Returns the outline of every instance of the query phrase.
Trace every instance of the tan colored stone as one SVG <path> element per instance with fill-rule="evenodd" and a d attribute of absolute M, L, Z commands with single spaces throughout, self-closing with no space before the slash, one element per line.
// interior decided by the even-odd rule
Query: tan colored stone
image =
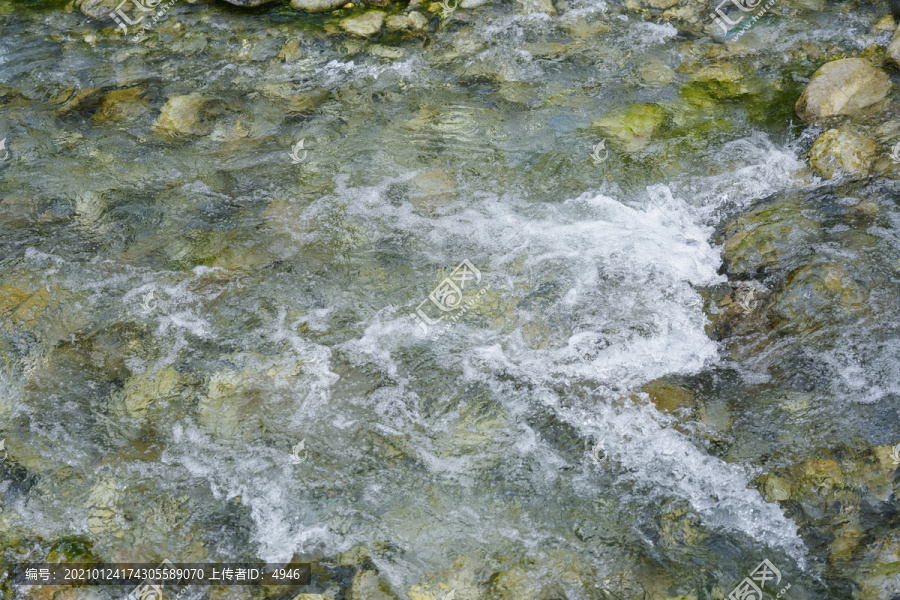
<path fill-rule="evenodd" d="M 206 118 L 205 110 L 208 101 L 195 95 L 181 95 L 171 97 L 162 108 L 161 113 L 154 125 L 156 131 L 170 136 L 191 135 L 197 136 L 202 135 L 208 135 L 212 130 L 214 122 Z"/>
<path fill-rule="evenodd" d="M 660 411 L 673 412 L 679 409 L 688 408 L 692 408 L 695 404 L 693 392 L 685 387 L 663 380 L 654 380 L 642 387 L 641 391 L 649 395 L 650 399 Z"/>
<path fill-rule="evenodd" d="M 126 381 L 123 392 L 125 405 L 130 415 L 134 417 L 143 416 L 151 404 L 174 395 L 179 387 L 181 379 L 177 371 L 170 367 L 157 372 L 147 372 L 133 377 Z"/>
<path fill-rule="evenodd" d="M 826 179 L 830 179 L 839 174 L 866 176 L 877 158 L 878 147 L 873 140 L 848 127 L 829 130 L 820 135 L 811 148 L 809 154 L 810 165 L 815 172 Z"/>
<path fill-rule="evenodd" d="M 289 63 L 294 62 L 302 58 L 302 52 L 300 42 L 299 40 L 292 40 L 282 46 L 277 58 L 283 62 Z"/>
<path fill-rule="evenodd" d="M 522 12 L 526 14 L 531 14 L 542 13 L 550 16 L 554 16 L 558 14 L 551 0 L 519 0 L 519 2 L 522 7 Z"/>
<path fill-rule="evenodd" d="M 350 600 L 397 600 L 397 596 L 391 590 L 387 582 L 374 571 L 370 570 L 359 570 L 353 578 L 351 583 Z"/>
<path fill-rule="evenodd" d="M 386 25 L 387 29 L 393 31 L 397 31 L 406 29 L 410 28 L 409 17 L 405 15 L 393 15 L 386 20 Z"/>
<path fill-rule="evenodd" d="M 62 104 L 58 110 L 58 114 L 66 114 L 75 111 L 86 109 L 96 104 L 102 95 L 102 88 L 94 87 L 80 89 L 65 98 L 56 98 L 57 102 L 51 99 L 51 104 Z"/>
<path fill-rule="evenodd" d="M 878 33 L 891 31 L 895 31 L 896 25 L 893 15 L 886 15 L 873 27 L 872 32 L 874 33 Z"/>
<path fill-rule="evenodd" d="M 873 66 L 868 61 L 858 58 L 848 58 L 827 63 L 816 71 L 795 106 L 796 113 L 807 123 L 815 123 L 831 117 L 853 114 L 883 99 L 888 93 L 891 87 L 890 79 L 887 74 Z"/>
<path fill-rule="evenodd" d="M 353 17 L 341 20 L 339 25 L 345 32 L 362 37 L 367 37 L 378 33 L 381 29 L 385 19 L 385 13 L 381 11 L 371 10 L 358 17 Z"/>
<path fill-rule="evenodd" d="M 787 478 L 774 475 L 769 475 L 766 479 L 764 488 L 766 497 L 771 501 L 785 501 L 790 499 L 791 495 L 791 481 Z"/>
<path fill-rule="evenodd" d="M 426 26 L 428 22 L 427 18 L 421 13 L 416 11 L 412 11 L 408 16 L 409 28 L 414 31 L 419 31 L 423 30 Z"/>
<path fill-rule="evenodd" d="M 291 7 L 309 12 L 321 12 L 341 9 L 346 2 L 345 0 L 291 0 Z"/>
<path fill-rule="evenodd" d="M 1 284 L 0 289 L 0 314 L 3 318 L 3 326 L 7 329 L 12 328 L 29 329 L 35 326 L 48 308 L 50 303 L 50 292 L 45 288 L 40 288 L 34 293 L 10 284 Z"/>
<path fill-rule="evenodd" d="M 129 89 L 114 90 L 106 94 L 99 104 L 98 110 L 93 116 L 94 120 L 100 122 L 116 122 L 127 119 L 134 119 L 149 111 L 149 106 L 143 96 L 143 91 L 139 88 L 127 88 Z"/>

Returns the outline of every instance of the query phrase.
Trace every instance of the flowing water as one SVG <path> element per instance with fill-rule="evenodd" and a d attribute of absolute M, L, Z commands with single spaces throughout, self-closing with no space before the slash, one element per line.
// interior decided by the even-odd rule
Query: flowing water
<path fill-rule="evenodd" d="M 176 3 L 145 39 L 135 42 L 61 3 L 7 2 L 0 9 L 0 130 L 11 157 L 0 166 L 4 327 L 0 340 L 0 433 L 11 458 L 2 465 L 0 526 L 4 562 L 43 560 L 59 539 L 88 540 L 97 560 L 310 560 L 323 562 L 308 590 L 334 597 L 347 593 L 332 558 L 359 545 L 399 597 L 453 588 L 463 600 L 514 572 L 520 596 L 548 599 L 723 597 L 766 557 L 792 585 L 788 598 L 849 598 L 856 565 L 827 563 L 829 550 L 809 520 L 760 491 L 758 477 L 826 448 L 863 449 L 900 440 L 895 408 L 900 351 L 892 321 L 899 298 L 900 216 L 892 179 L 840 186 L 809 176 L 802 151 L 810 142 L 792 106 L 814 68 L 796 49 L 806 39 L 825 48 L 864 49 L 883 6 L 835 6 L 793 19 L 790 13 L 761 21 L 729 56 L 701 37 L 603 1 L 557 3 L 559 15 L 522 14 L 520 4 L 457 10 L 429 35 L 386 34 L 366 42 L 334 31 L 333 17 L 302 15 L 286 6 L 239 10 L 223 3 Z M 867 319 L 828 322 L 827 332 L 799 340 L 789 336 L 758 353 L 730 350 L 710 332 L 709 291 L 724 285 L 722 222 L 772 196 L 800 194 L 810 205 L 842 207 L 849 196 L 882 204 L 881 221 L 859 229 L 820 219 L 838 238 L 818 241 L 817 252 L 857 260 L 879 297 Z M 684 64 L 715 65 L 723 56 L 747 72 L 738 101 L 708 94 L 698 102 Z M 166 136 L 153 127 L 166 100 L 184 94 L 208 101 L 201 135 Z M 651 104 L 664 107 L 663 132 L 623 140 L 596 122 Z M 660 377 L 689 387 L 703 406 L 689 415 L 661 411 L 640 391 Z M 60 108 L 80 88 L 139 90 L 129 110 L 104 118 L 93 105 Z M 863 536 L 891 529 L 894 501 L 864 507 Z"/>

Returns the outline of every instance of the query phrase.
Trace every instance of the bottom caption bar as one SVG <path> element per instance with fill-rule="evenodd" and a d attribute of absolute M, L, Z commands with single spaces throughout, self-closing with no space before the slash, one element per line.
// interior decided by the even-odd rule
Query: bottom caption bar
<path fill-rule="evenodd" d="M 310 563 L 173 563 L 166 561 L 161 564 L 131 563 L 24 563 L 11 565 L 10 578 L 14 585 L 25 586 L 54 585 L 91 586 L 116 585 L 308 585 L 310 578 Z"/>

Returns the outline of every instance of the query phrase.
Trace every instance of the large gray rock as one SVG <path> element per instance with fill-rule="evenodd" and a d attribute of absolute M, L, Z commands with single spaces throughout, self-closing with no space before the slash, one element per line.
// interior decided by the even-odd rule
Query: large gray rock
<path fill-rule="evenodd" d="M 348 3 L 348 0 L 291 0 L 291 7 L 308 12 L 320 12 L 336 10 Z"/>
<path fill-rule="evenodd" d="M 849 58 L 826 63 L 814 74 L 795 106 L 796 113 L 807 123 L 816 123 L 831 117 L 853 114 L 883 99 L 889 92 L 891 85 L 888 75 L 864 59 Z"/>

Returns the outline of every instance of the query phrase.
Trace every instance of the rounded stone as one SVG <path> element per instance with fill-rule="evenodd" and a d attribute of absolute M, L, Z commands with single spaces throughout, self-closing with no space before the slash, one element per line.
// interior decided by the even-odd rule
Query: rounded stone
<path fill-rule="evenodd" d="M 891 85 L 888 75 L 864 59 L 856 58 L 848 58 L 827 63 L 817 70 L 795 105 L 796 112 L 806 123 L 815 123 L 830 117 L 853 114 L 883 99 L 889 92 Z"/>

